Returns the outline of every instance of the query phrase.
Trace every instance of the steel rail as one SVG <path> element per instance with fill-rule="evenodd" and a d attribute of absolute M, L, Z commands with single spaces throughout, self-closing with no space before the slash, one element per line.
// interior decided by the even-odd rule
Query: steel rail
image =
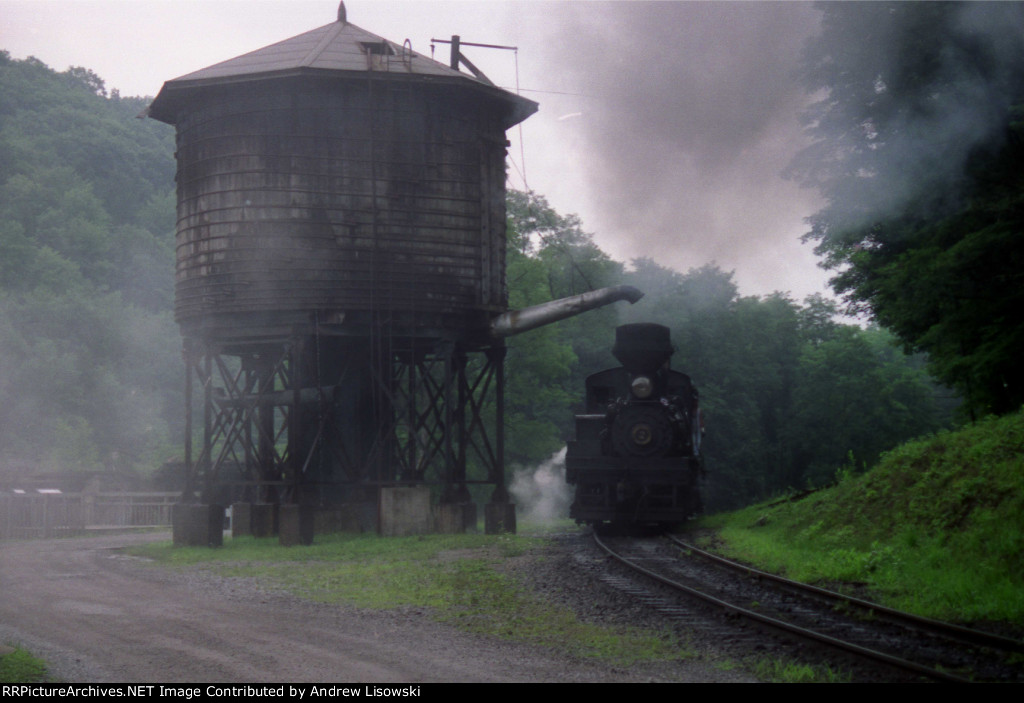
<path fill-rule="evenodd" d="M 885 663 L 907 671 L 911 671 L 935 680 L 958 683 L 971 683 L 968 679 L 929 667 L 804 628 L 755 612 L 692 588 L 649 570 L 616 552 L 603 542 L 598 535 L 594 532 L 595 543 L 610 556 L 632 569 L 676 590 L 717 606 L 732 614 L 737 614 L 749 619 L 798 636 L 832 646 L 838 649 L 856 654 L 866 658 Z"/>
<path fill-rule="evenodd" d="M 667 535 L 670 541 L 679 547 L 714 562 L 765 580 L 770 580 L 798 590 L 808 592 L 838 602 L 847 603 L 888 616 L 892 620 L 918 627 L 930 632 L 942 634 L 972 644 L 1015 652 L 1024 652 L 1024 642 L 950 623 L 912 614 L 869 601 L 793 580 L 748 566 L 702 549 L 679 539 L 673 535 Z"/>

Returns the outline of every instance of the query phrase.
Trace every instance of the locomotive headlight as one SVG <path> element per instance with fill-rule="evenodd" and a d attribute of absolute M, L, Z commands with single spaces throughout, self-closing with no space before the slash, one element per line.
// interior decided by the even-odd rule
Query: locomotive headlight
<path fill-rule="evenodd" d="M 637 398 L 644 399 L 648 398 L 653 393 L 653 385 L 650 379 L 645 376 L 637 376 L 633 381 L 631 385 L 632 392 Z"/>

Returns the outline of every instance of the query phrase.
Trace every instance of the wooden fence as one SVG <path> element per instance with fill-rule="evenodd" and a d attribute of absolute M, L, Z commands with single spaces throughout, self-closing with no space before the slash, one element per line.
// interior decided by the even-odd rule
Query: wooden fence
<path fill-rule="evenodd" d="M 171 526 L 172 505 L 180 499 L 180 492 L 163 493 L 96 493 L 74 494 L 0 494 L 0 539 L 42 538 L 86 534 L 100 529 Z"/>

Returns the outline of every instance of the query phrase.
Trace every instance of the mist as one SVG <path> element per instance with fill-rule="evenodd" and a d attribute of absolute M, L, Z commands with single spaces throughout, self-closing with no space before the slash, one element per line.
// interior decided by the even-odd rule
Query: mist
<path fill-rule="evenodd" d="M 563 160 L 582 173 L 580 208 L 599 245 L 620 261 L 646 256 L 681 272 L 713 263 L 734 274 L 743 294 L 791 290 L 797 299 L 825 289 L 828 273 L 817 268 L 812 246 L 799 241 L 811 229 L 806 219 L 829 203 L 812 182 L 782 175 L 793 160 L 817 140 L 843 149 L 843 126 L 810 137 L 803 128 L 816 101 L 828 99 L 828 84 L 811 92 L 801 79 L 803 51 L 824 33 L 824 44 L 838 60 L 866 64 L 880 76 L 890 76 L 900 56 L 897 42 L 878 37 L 893 6 L 886 3 L 831 4 L 744 2 L 667 2 L 544 4 L 544 64 L 559 67 L 547 75 L 553 95 L 542 95 L 541 109 L 559 118 Z M 1024 60 L 1024 14 L 1020 3 L 959 3 L 953 41 L 935 36 L 926 23 L 913 38 L 917 42 L 934 42 L 938 92 L 920 96 L 927 109 L 907 110 L 888 127 L 885 161 L 877 164 L 877 185 L 868 192 L 842 194 L 870 215 L 883 215 L 906 205 L 913 189 L 955 186 L 974 150 L 998 140 L 1010 86 L 1018 80 Z M 841 10 L 850 19 L 840 27 L 822 27 L 823 10 Z"/>
<path fill-rule="evenodd" d="M 853 223 L 888 218 L 921 208 L 923 214 L 956 203 L 972 157 L 981 150 L 1000 147 L 1003 141 L 1008 110 L 1024 89 L 1024 5 L 1017 3 L 957 3 L 908 7 L 871 3 L 863 5 L 828 6 L 830 23 L 809 48 L 817 63 L 807 68 L 823 97 L 805 115 L 818 143 L 793 160 L 796 177 L 821 187 L 830 197 L 833 216 Z M 846 81 L 834 86 L 834 66 L 843 66 Z"/>
<path fill-rule="evenodd" d="M 567 3 L 550 6 L 546 62 L 561 66 L 551 89 L 573 93 L 573 98 L 549 99 L 560 114 L 581 114 L 567 121 L 579 135 L 566 154 L 586 176 L 587 211 L 598 213 L 597 242 L 617 259 L 648 257 L 680 271 L 714 262 L 727 270 L 735 270 L 743 289 L 761 293 L 792 288 L 802 295 L 822 289 L 824 277 L 815 275 L 810 248 L 799 245 L 804 219 L 821 204 L 817 195 L 779 176 L 793 155 L 807 144 L 798 116 L 809 101 L 795 74 L 803 44 L 818 28 L 820 11 L 806 3 L 629 3 Z"/>
<path fill-rule="evenodd" d="M 536 467 L 515 469 L 509 488 L 515 499 L 520 519 L 533 523 L 548 523 L 567 517 L 572 499 L 572 491 L 565 480 L 565 461 L 566 447 L 562 449 Z"/>

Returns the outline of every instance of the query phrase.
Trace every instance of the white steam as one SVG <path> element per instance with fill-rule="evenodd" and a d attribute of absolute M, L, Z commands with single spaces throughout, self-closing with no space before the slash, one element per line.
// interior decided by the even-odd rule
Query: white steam
<path fill-rule="evenodd" d="M 541 523 L 550 522 L 567 517 L 570 504 L 572 500 L 572 490 L 565 481 L 565 459 L 566 449 L 564 448 L 536 467 L 530 467 L 515 469 L 511 483 L 510 490 L 514 496 L 522 518 L 527 521 Z"/>

